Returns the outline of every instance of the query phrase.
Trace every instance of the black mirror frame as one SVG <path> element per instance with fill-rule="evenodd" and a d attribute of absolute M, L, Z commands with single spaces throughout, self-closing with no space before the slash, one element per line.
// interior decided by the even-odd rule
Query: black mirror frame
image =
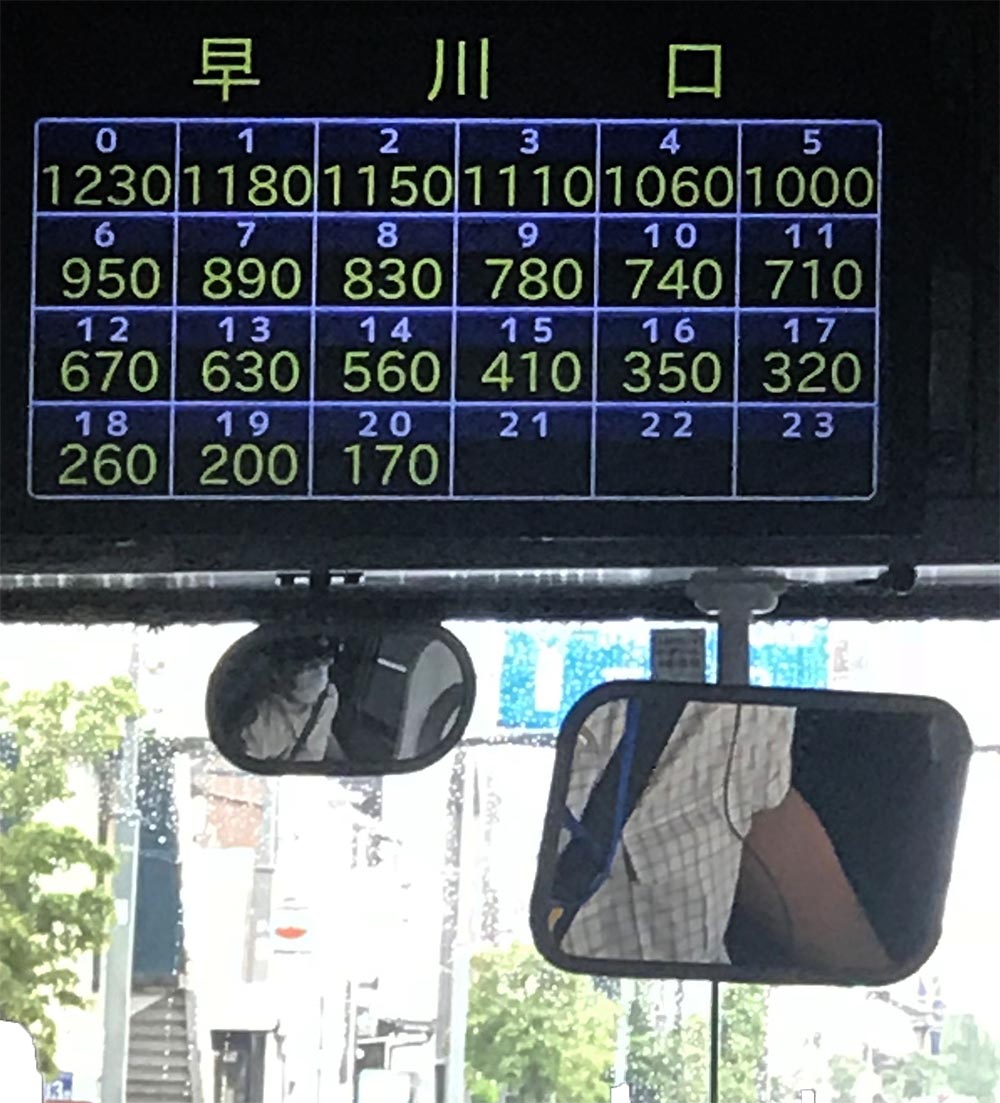
<path fill-rule="evenodd" d="M 373 777 L 416 772 L 433 764 L 445 756 L 459 743 L 469 724 L 476 701 L 476 679 L 472 661 L 463 643 L 441 624 L 418 621 L 363 621 L 357 630 L 376 636 L 393 631 L 407 631 L 426 634 L 428 640 L 436 640 L 447 646 L 457 660 L 466 694 L 453 726 L 453 731 L 432 750 L 413 758 L 386 763 L 386 768 L 372 770 L 376 763 L 285 761 L 270 761 L 232 753 L 215 740 L 213 732 L 219 729 L 214 721 L 212 708 L 219 671 L 239 657 L 242 652 L 273 639 L 312 634 L 323 629 L 326 624 L 321 617 L 315 621 L 277 621 L 261 624 L 230 646 L 218 660 L 207 683 L 205 709 L 209 739 L 218 752 L 232 765 L 248 773 L 267 776 Z"/>
<path fill-rule="evenodd" d="M 941 757 L 955 759 L 963 793 L 974 746 L 965 721 L 957 710 L 946 702 L 927 696 L 854 692 L 822 689 L 792 689 L 680 683 L 649 680 L 622 680 L 598 686 L 585 693 L 570 709 L 560 728 L 529 913 L 530 928 L 536 949 L 553 966 L 572 973 L 642 979 L 705 980 L 737 984 L 853 986 L 892 984 L 914 974 L 926 961 L 938 945 L 960 816 L 955 817 L 949 837 L 940 841 L 947 848 L 949 876 L 935 897 L 934 936 L 919 956 L 905 962 L 893 974 L 865 977 L 855 969 L 848 974 L 818 973 L 803 969 L 757 968 L 736 965 L 625 961 L 607 958 L 590 958 L 567 954 L 556 944 L 548 927 L 548 888 L 554 880 L 566 796 L 579 729 L 596 708 L 612 700 L 630 697 L 662 696 L 665 689 L 675 690 L 690 700 L 724 703 L 816 707 L 818 697 L 845 711 L 869 709 L 878 701 L 885 712 L 922 712 L 945 719 L 948 724 L 939 750 Z"/>

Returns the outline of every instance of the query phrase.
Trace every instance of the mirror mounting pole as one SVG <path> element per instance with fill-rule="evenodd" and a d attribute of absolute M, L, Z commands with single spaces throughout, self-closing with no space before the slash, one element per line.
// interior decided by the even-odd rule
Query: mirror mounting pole
<path fill-rule="evenodd" d="M 696 573 L 688 581 L 686 593 L 699 611 L 715 619 L 718 628 L 719 684 L 742 686 L 749 683 L 749 628 L 754 616 L 773 612 L 787 586 L 787 579 L 775 572 L 724 569 Z"/>
<path fill-rule="evenodd" d="M 723 569 L 695 573 L 688 582 L 686 593 L 698 610 L 716 620 L 718 632 L 718 684 L 743 686 L 749 684 L 749 628 L 755 615 L 770 613 L 775 609 L 787 586 L 787 579 L 774 572 Z M 713 979 L 711 990 L 710 1023 L 709 1103 L 719 1103 L 719 1069 L 721 1054 L 720 1003 L 720 984 Z"/>

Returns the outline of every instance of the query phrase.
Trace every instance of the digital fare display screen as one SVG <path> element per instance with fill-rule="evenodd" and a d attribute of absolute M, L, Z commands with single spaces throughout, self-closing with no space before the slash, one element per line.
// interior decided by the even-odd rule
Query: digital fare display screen
<path fill-rule="evenodd" d="M 35 129 L 29 490 L 42 498 L 547 499 L 868 499 L 877 492 L 881 133 L 878 121 L 838 119 L 387 119 L 42 118 Z"/>
<path fill-rule="evenodd" d="M 2 133 L 3 179 L 3 551 L 7 568 L 79 570 L 128 558 L 132 569 L 267 568 L 279 562 L 417 567 L 534 564 L 541 548 L 552 563 L 707 562 L 737 555 L 734 540 L 822 540 L 830 561 L 838 538 L 913 532 L 919 523 L 921 428 L 926 422 L 929 260 L 962 196 L 941 200 L 935 174 L 958 137 L 939 123 L 930 89 L 929 5 L 910 7 L 903 28 L 893 5 L 245 4 L 13 5 L 4 13 Z"/>

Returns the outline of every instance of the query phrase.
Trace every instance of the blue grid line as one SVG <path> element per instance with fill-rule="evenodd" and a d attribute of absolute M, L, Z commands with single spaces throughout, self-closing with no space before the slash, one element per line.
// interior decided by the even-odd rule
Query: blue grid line
<path fill-rule="evenodd" d="M 39 500 L 106 501 L 111 500 L 134 501 L 249 501 L 262 502 L 317 501 L 364 502 L 387 501 L 403 502 L 407 501 L 442 502 L 441 496 L 415 494 L 351 495 L 316 494 L 311 495 L 278 493 L 271 495 L 191 494 L 165 495 L 132 493 L 92 495 L 72 494 L 34 494 L 34 498 Z M 578 495 L 552 493 L 541 495 L 458 495 L 445 499 L 450 502 L 541 502 L 562 501 L 582 504 L 594 502 L 588 495 Z M 686 504 L 693 503 L 733 503 L 727 491 L 715 496 L 707 495 L 688 496 L 616 495 L 602 495 L 599 502 L 645 502 Z M 861 502 L 873 500 L 874 494 L 837 496 L 833 495 L 743 495 L 738 502 L 783 503 L 826 502 Z"/>
<path fill-rule="evenodd" d="M 879 467 L 879 417 L 881 362 L 880 351 L 881 276 L 882 235 L 879 228 L 876 232 L 875 253 L 875 299 L 874 322 L 874 396 L 872 451 L 872 497 L 878 492 L 880 472 Z M 877 209 L 881 216 L 882 208 L 882 189 L 883 155 L 882 130 L 880 126 L 877 133 Z"/>
<path fill-rule="evenodd" d="M 256 220 L 285 219 L 307 221 L 314 218 L 332 220 L 392 219 L 397 220 L 454 220 L 454 211 L 352 210 L 305 210 L 291 211 L 251 208 L 237 211 L 217 211 L 177 210 L 176 215 L 181 219 L 220 219 L 245 220 L 252 215 Z M 878 220 L 878 212 L 798 212 L 793 210 L 770 212 L 725 212 L 689 210 L 682 212 L 650 208 L 642 211 L 604 211 L 602 217 L 609 220 L 657 220 L 686 222 L 709 220 L 765 220 L 778 221 L 820 219 L 828 221 Z M 594 220 L 597 211 L 538 211 L 526 210 L 512 211 L 478 208 L 458 210 L 459 219 L 488 221 L 563 220 Z M 96 206 L 84 211 L 38 211 L 39 219 L 89 219 L 102 222 L 109 214 L 117 219 L 165 219 L 174 217 L 175 211 L 159 209 L 126 210 L 112 206 Z"/>
<path fill-rule="evenodd" d="M 39 146 L 39 125 L 36 121 L 34 129 L 32 212 L 32 238 L 30 264 L 31 270 L 29 337 L 29 414 L 27 428 L 27 455 L 26 490 L 30 497 L 33 493 L 33 439 L 34 419 L 33 410 L 35 399 L 35 351 L 37 310 L 36 301 L 38 229 L 37 222 L 37 213 Z"/>
<path fill-rule="evenodd" d="M 550 314 L 593 314 L 593 306 L 566 306 L 554 304 L 541 304 L 533 306 L 457 305 L 424 306 L 407 304 L 381 305 L 360 302 L 356 304 L 317 304 L 315 313 L 400 313 L 413 314 L 450 313 L 453 309 L 459 313 L 492 314 L 538 313 L 544 311 Z M 704 306 L 664 304 L 637 306 L 603 304 L 598 307 L 601 317 L 624 314 L 649 316 L 669 312 L 726 315 L 736 311 L 735 305 Z M 291 313 L 308 314 L 312 309 L 311 304 L 283 305 L 260 303 L 249 305 L 221 302 L 216 305 L 178 303 L 177 312 L 216 312 Z M 121 304 L 109 306 L 100 304 L 68 305 L 38 305 L 36 313 L 165 313 L 174 309 L 170 304 L 150 305 Z M 741 306 L 740 314 L 762 314 L 799 315 L 864 314 L 875 315 L 877 307 L 809 306 Z"/>
<path fill-rule="evenodd" d="M 306 125 L 359 126 L 392 123 L 407 125 L 518 126 L 526 124 L 545 125 L 592 125 L 597 121 L 603 126 L 638 126 L 660 127 L 665 125 L 732 126 L 740 124 L 753 126 L 810 125 L 881 128 L 881 122 L 875 119 L 779 118 L 730 118 L 714 119 L 683 117 L 592 118 L 569 117 L 525 117 L 521 118 L 385 116 L 353 117 L 319 116 L 279 118 L 272 116 L 258 116 L 242 115 L 229 117 L 168 116 L 164 117 L 134 116 L 51 116 L 38 118 L 36 126 L 65 123 L 86 124 L 123 124 L 164 125 L 176 122 L 182 125 L 217 125 L 238 126 L 246 123 L 280 125 Z"/>
<path fill-rule="evenodd" d="M 291 498 L 317 497 L 338 500 L 440 500 L 441 495 L 313 495 L 314 408 L 389 405 L 384 398 L 356 403 L 316 401 L 316 315 L 323 311 L 333 315 L 373 312 L 425 314 L 452 312 L 449 493 L 453 500 L 586 500 L 586 495 L 454 495 L 457 361 L 457 321 L 460 314 L 560 313 L 592 315 L 592 401 L 577 403 L 535 399 L 459 403 L 468 408 L 500 409 L 506 406 L 592 408 L 591 497 L 596 494 L 598 407 L 613 408 L 733 408 L 732 497 L 737 495 L 739 408 L 784 409 L 808 408 L 873 410 L 872 492 L 867 495 L 748 495 L 746 501 L 868 501 L 877 493 L 880 384 L 881 237 L 876 230 L 874 307 L 742 306 L 740 283 L 740 227 L 743 220 L 758 219 L 777 221 L 823 219 L 844 222 L 870 220 L 881 226 L 883 149 L 881 124 L 876 120 L 820 119 L 476 119 L 370 118 L 366 119 L 180 118 L 105 118 L 67 117 L 36 120 L 33 169 L 29 398 L 31 410 L 36 406 L 167 406 L 170 412 L 168 497 L 210 501 L 228 499 L 230 495 L 174 495 L 175 416 L 178 405 L 287 408 L 302 404 L 310 409 L 308 493 Z M 318 190 L 313 191 L 312 211 L 180 211 L 180 189 L 174 189 L 173 211 L 102 209 L 38 212 L 39 135 L 42 125 L 70 123 L 126 123 L 174 128 L 174 178 L 179 181 L 182 127 L 216 125 L 236 126 L 249 122 L 313 126 L 313 175 L 318 179 L 321 126 L 362 126 L 384 123 L 454 127 L 456 196 L 452 212 L 364 211 L 319 211 Z M 735 213 L 633 211 L 601 212 L 598 185 L 593 212 L 459 210 L 460 137 L 463 127 L 516 127 L 524 123 L 596 128 L 595 165 L 599 184 L 603 127 L 648 127 L 668 125 L 735 127 L 737 134 L 737 200 Z M 740 314 L 872 314 L 875 327 L 874 400 L 870 403 L 740 402 L 738 389 Z M 600 402 L 597 392 L 599 318 L 602 311 L 609 316 L 672 313 L 734 315 L 734 395 L 732 403 L 678 402 Z M 170 398 L 168 402 L 35 400 L 35 361 L 36 321 L 38 311 L 74 313 L 171 313 Z M 177 318 L 180 310 L 199 312 L 310 313 L 310 398 L 308 403 L 197 401 L 177 402 Z M 118 218 L 173 218 L 172 303 L 168 306 L 104 304 L 39 307 L 37 303 L 37 258 L 39 218 L 78 218 L 103 220 L 109 215 Z M 373 219 L 388 217 L 403 220 L 410 218 L 451 218 L 453 223 L 453 289 L 451 306 L 318 304 L 318 227 L 320 218 Z M 735 289 L 733 305 L 707 306 L 662 303 L 653 307 L 601 304 L 599 286 L 599 238 L 601 217 L 615 219 L 657 219 L 665 222 L 728 218 L 736 223 Z M 459 220 L 483 222 L 562 218 L 594 220 L 594 303 L 587 307 L 565 307 L 555 304 L 507 307 L 458 303 Z M 875 128 L 877 132 L 877 212 L 743 212 L 741 197 L 743 127 L 805 126 Z M 180 304 L 179 299 L 179 228 L 181 218 L 245 219 L 250 214 L 259 219 L 310 217 L 312 224 L 311 302 L 307 305 Z M 724 496 L 613 495 L 608 501 L 720 501 Z M 36 495 L 61 499 L 99 500 L 165 497 L 163 495 Z M 32 496 L 34 417 L 28 422 L 28 491 Z M 421 407 L 437 403 L 404 402 L 391 404 Z M 256 495 L 247 500 L 274 500 L 275 495 Z"/>
<path fill-rule="evenodd" d="M 311 237 L 311 292 L 310 317 L 310 366 L 309 391 L 310 397 L 309 420 L 309 444 L 307 462 L 307 487 L 310 494 L 314 493 L 315 444 L 315 412 L 314 405 L 317 369 L 316 318 L 318 273 L 318 187 L 314 186 L 313 191 Z M 317 122 L 313 128 L 313 179 L 318 180 L 319 170 L 320 128 Z"/>
<path fill-rule="evenodd" d="M 188 399 L 183 397 L 172 401 L 179 411 L 189 408 L 305 409 L 312 405 L 318 408 L 345 409 L 365 409 L 393 406 L 410 409 L 451 409 L 451 400 L 378 398 L 363 400 L 320 399 L 312 400 L 295 399 L 287 400 L 268 398 L 256 401 L 240 399 Z M 486 400 L 457 398 L 455 402 L 455 410 L 477 408 L 501 410 L 512 407 L 543 408 L 551 412 L 568 408 L 591 408 L 592 402 L 549 398 Z M 130 399 L 36 399 L 33 405 L 37 407 L 136 408 L 171 408 L 171 399 Z M 596 403 L 600 409 L 658 409 L 681 408 L 694 410 L 728 408 L 734 405 L 734 401 L 652 399 L 648 401 L 600 400 Z M 763 410 L 820 409 L 832 412 L 845 409 L 872 409 L 876 407 L 875 401 L 826 401 L 739 401 L 740 409 L 754 408 Z"/>
<path fill-rule="evenodd" d="M 450 216 L 452 220 L 452 285 L 450 338 L 451 346 L 450 351 L 449 440 L 449 496 L 454 497 L 455 479 L 456 428 L 456 407 L 458 364 L 458 286 L 459 264 L 460 148 L 460 128 L 456 121 L 453 136 L 454 150 L 454 193 L 453 208 Z"/>
<path fill-rule="evenodd" d="M 170 391 L 170 421 L 168 437 L 168 489 L 172 495 L 175 489 L 176 409 L 177 348 L 179 281 L 180 251 L 179 244 L 179 222 L 177 211 L 179 207 L 181 144 L 181 128 L 179 122 L 175 126 L 174 170 L 175 180 L 173 211 L 172 244 L 171 341 L 170 358 L 171 368 Z"/>
<path fill-rule="evenodd" d="M 742 208 L 743 135 L 742 124 L 736 129 L 737 153 L 736 194 L 736 213 L 734 247 L 734 284 L 733 351 L 733 408 L 731 450 L 731 497 L 738 498 L 739 480 L 739 394 L 740 372 L 740 314 L 741 292 L 741 225 L 740 216 Z"/>
<path fill-rule="evenodd" d="M 597 497 L 598 449 L 599 445 L 597 407 L 599 390 L 598 379 L 600 356 L 599 333 L 600 235 L 601 215 L 600 190 L 603 132 L 601 123 L 597 122 L 595 134 L 595 208 L 593 213 L 594 229 L 593 272 L 594 287 L 593 291 L 591 367 L 592 375 L 592 387 L 591 400 L 592 410 L 589 484 L 591 497 Z"/>

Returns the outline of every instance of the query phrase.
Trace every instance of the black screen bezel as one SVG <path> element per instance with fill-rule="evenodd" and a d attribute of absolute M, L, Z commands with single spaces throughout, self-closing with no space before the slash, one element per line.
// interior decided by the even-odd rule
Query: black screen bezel
<path fill-rule="evenodd" d="M 883 124 L 882 395 L 878 495 L 869 503 L 384 502 L 80 502 L 31 500 L 24 489 L 26 368 L 2 372 L 3 569 L 84 571 L 140 562 L 156 569 L 255 569 L 311 563 L 375 568 L 571 564 L 812 561 L 841 562 L 882 562 L 893 547 L 918 535 L 922 519 L 929 349 L 928 305 L 934 226 L 934 171 L 925 135 L 934 129 L 934 100 L 925 77 L 931 60 L 928 4 L 909 10 L 904 26 L 888 5 L 826 5 L 803 12 L 786 5 L 761 26 L 768 5 L 634 6 L 509 4 L 499 13 L 474 4 L 429 4 L 410 9 L 341 4 L 309 8 L 309 18 L 339 34 L 338 60 L 347 67 L 336 113 L 323 109 L 321 77 L 297 91 L 277 67 L 264 74 L 275 116 L 414 114 L 442 115 L 442 105 L 421 103 L 427 73 L 404 68 L 415 38 L 495 36 L 496 65 L 504 55 L 517 78 L 484 109 L 450 103 L 451 115 L 584 116 L 837 117 L 878 119 Z M 183 4 L 168 9 L 106 4 L 101 19 L 64 7 L 7 9 L 3 42 L 3 363 L 26 366 L 33 126 L 36 118 L 66 115 L 219 115 L 218 105 L 185 82 L 203 34 L 217 33 L 224 4 Z M 642 42 L 721 40 L 740 102 L 725 98 L 707 109 L 671 109 L 663 91 L 660 53 Z M 374 105 L 362 74 L 365 41 L 382 40 L 381 57 L 403 75 Z M 782 82 L 815 66 L 823 39 L 842 68 L 819 73 L 824 92 L 789 100 Z M 240 5 L 241 33 L 275 41 L 275 6 Z M 141 32 L 143 43 L 115 80 L 102 79 L 98 50 L 111 57 Z M 187 66 L 168 102 L 151 91 L 174 74 L 179 56 Z M 606 74 L 593 84 L 581 112 L 578 69 Z M 249 99 L 231 104 L 231 115 L 271 113 Z M 548 41 L 548 80 L 533 70 L 540 43 Z M 302 37 L 280 30 L 290 58 Z M 150 33 L 150 19 L 163 20 L 162 37 Z M 281 8 L 305 17 L 306 4 Z M 767 62 L 769 46 L 785 64 Z"/>

